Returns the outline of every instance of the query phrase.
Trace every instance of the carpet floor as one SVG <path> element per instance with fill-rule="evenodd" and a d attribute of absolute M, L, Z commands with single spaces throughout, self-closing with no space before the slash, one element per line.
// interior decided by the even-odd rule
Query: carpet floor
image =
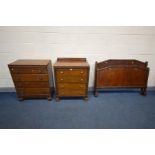
<path fill-rule="evenodd" d="M 56 103 L 55 99 L 48 101 L 44 99 L 36 99 L 30 100 L 18 101 L 15 93 L 0 93 L 0 128 L 3 129 L 155 129 L 155 91 L 149 91 L 146 97 L 142 96 L 136 91 L 114 91 L 106 92 L 100 92 L 98 97 L 94 97 L 90 91 L 89 95 L 89 99 L 87 102 L 82 99 L 78 99 L 72 98 L 59 100 L 61 101 Z"/>

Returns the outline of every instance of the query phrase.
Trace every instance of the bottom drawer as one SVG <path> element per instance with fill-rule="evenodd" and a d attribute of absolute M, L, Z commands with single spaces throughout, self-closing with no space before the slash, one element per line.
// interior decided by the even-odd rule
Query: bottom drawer
<path fill-rule="evenodd" d="M 48 88 L 17 88 L 17 90 L 16 90 L 18 95 L 21 96 L 28 96 L 26 97 L 31 96 L 29 97 L 33 96 L 46 95 L 50 94 L 50 89 Z"/>
<path fill-rule="evenodd" d="M 58 86 L 58 90 L 63 89 L 67 90 L 65 91 L 79 90 L 86 90 L 86 84 L 82 84 L 76 83 L 77 84 L 73 83 L 75 84 L 71 83 L 67 84 L 69 83 L 58 83 L 57 86 Z"/>
<path fill-rule="evenodd" d="M 75 90 L 69 91 L 64 89 L 62 90 L 58 90 L 58 96 L 86 96 L 86 90 Z"/>

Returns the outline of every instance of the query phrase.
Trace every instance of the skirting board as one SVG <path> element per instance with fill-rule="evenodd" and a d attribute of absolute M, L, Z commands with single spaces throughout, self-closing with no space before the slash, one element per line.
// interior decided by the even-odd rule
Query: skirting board
<path fill-rule="evenodd" d="M 1 87 L 0 90 L 0 92 L 15 92 L 15 88 L 13 87 Z M 150 91 L 155 91 L 155 86 L 151 87 L 148 87 L 147 90 Z M 92 92 L 93 91 L 93 87 L 89 87 L 88 90 L 90 92 Z M 109 90 L 109 91 L 112 89 L 103 89 L 101 90 L 107 90 L 105 91 Z M 118 89 L 123 91 L 125 89 Z M 113 89 L 114 90 L 119 90 L 117 89 Z M 126 88 L 125 90 L 127 90 Z M 135 88 L 135 90 L 136 90 L 136 89 Z"/>

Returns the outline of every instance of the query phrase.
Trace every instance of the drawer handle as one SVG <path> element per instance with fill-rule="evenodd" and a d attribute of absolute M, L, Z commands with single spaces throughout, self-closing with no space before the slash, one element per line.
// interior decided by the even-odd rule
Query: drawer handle
<path fill-rule="evenodd" d="M 83 81 L 83 79 L 80 80 Z"/>
<path fill-rule="evenodd" d="M 69 69 L 71 71 L 74 69 Z"/>
<path fill-rule="evenodd" d="M 11 68 L 12 71 L 15 69 Z"/>
<path fill-rule="evenodd" d="M 82 74 L 85 72 L 81 71 L 81 75 Z"/>
<path fill-rule="evenodd" d="M 63 81 L 63 79 L 60 80 Z"/>
<path fill-rule="evenodd" d="M 61 71 L 59 72 L 62 74 L 65 72 Z"/>

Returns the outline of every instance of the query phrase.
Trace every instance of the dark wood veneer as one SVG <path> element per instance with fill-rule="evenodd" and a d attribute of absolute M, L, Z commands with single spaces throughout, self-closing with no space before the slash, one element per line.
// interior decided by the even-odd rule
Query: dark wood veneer
<path fill-rule="evenodd" d="M 26 98 L 46 98 L 49 100 L 53 99 L 52 98 L 52 89 L 53 85 L 52 76 L 52 68 L 51 61 L 49 60 L 18 60 L 8 65 L 12 78 L 14 83 L 19 100 L 22 100 Z"/>
<path fill-rule="evenodd" d="M 94 91 L 94 95 L 97 96 L 98 96 L 98 91 L 96 90 L 103 88 L 140 88 L 141 92 L 141 95 L 146 95 L 147 84 L 149 72 L 149 68 L 147 67 L 148 63 L 149 62 L 143 62 L 136 60 L 126 60 L 110 59 L 112 60 L 108 60 L 101 62 L 96 62 L 95 65 L 95 74 Z"/>

